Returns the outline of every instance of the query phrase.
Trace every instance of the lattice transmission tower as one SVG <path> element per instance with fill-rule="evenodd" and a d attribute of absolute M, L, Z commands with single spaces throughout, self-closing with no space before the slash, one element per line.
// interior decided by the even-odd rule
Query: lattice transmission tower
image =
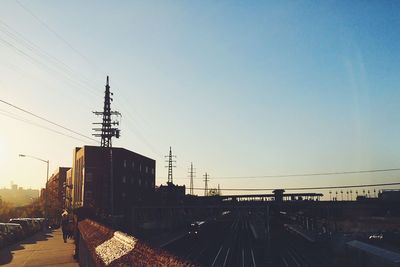
<path fill-rule="evenodd" d="M 194 195 L 194 185 L 193 180 L 195 176 L 195 169 L 193 168 L 193 164 L 192 162 L 189 170 L 190 186 L 189 188 L 190 192 L 189 190 L 190 195 Z"/>
<path fill-rule="evenodd" d="M 169 155 L 164 157 L 168 158 L 169 159 L 165 161 L 168 162 L 168 166 L 166 166 L 168 169 L 168 180 L 167 184 L 169 185 L 173 185 L 173 168 L 177 166 L 173 165 L 177 162 L 176 161 L 174 158 L 176 158 L 176 156 L 172 154 L 172 150 L 170 146 Z"/>
<path fill-rule="evenodd" d="M 96 123 L 92 123 L 96 125 L 101 125 L 101 128 L 92 128 L 96 132 L 92 135 L 96 137 L 101 137 L 101 147 L 112 147 L 112 137 L 120 138 L 120 129 L 114 126 L 119 126 L 119 122 L 118 120 L 121 116 L 120 112 L 111 110 L 111 103 L 113 100 L 112 95 L 114 94 L 110 92 L 109 80 L 109 76 L 107 76 L 106 84 L 105 89 L 104 106 L 103 111 L 95 111 L 93 112 L 95 115 L 102 116 L 102 122 Z M 113 120 L 111 116 L 116 116 L 118 119 Z"/>
<path fill-rule="evenodd" d="M 204 190 L 204 196 L 208 196 L 209 194 L 208 190 L 209 174 L 205 173 L 204 178 L 205 185 Z"/>

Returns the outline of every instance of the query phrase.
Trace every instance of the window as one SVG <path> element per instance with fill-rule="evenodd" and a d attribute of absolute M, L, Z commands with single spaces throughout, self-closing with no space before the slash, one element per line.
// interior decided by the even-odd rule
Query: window
<path fill-rule="evenodd" d="M 128 161 L 124 160 L 123 164 L 126 169 L 127 163 L 127 162 Z"/>
<path fill-rule="evenodd" d="M 154 176 L 154 168 L 152 168 L 152 173 Z"/>
<path fill-rule="evenodd" d="M 124 191 L 122 194 L 123 199 L 124 198 L 126 197 L 126 193 Z"/>
<path fill-rule="evenodd" d="M 140 186 L 142 181 L 140 177 L 138 181 L 139 186 Z"/>
<path fill-rule="evenodd" d="M 148 173 L 148 167 L 146 165 L 145 170 L 145 172 Z"/>
<path fill-rule="evenodd" d="M 135 164 L 133 160 L 132 161 L 132 169 L 134 169 Z"/>
<path fill-rule="evenodd" d="M 140 173 L 142 170 L 142 165 L 140 163 L 139 168 Z"/>
<path fill-rule="evenodd" d="M 126 176 L 123 176 L 122 179 L 122 183 L 126 183 Z"/>

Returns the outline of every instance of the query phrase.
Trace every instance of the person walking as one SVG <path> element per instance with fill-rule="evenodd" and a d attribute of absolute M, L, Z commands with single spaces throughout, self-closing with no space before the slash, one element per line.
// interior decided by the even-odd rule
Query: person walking
<path fill-rule="evenodd" d="M 64 244 L 65 242 L 66 244 L 69 231 L 69 221 L 68 214 L 65 210 L 62 214 L 61 227 L 62 229 Z"/>

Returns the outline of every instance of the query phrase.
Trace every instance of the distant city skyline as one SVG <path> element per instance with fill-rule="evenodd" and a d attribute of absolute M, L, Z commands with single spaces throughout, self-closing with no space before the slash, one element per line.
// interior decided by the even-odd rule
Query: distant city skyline
<path fill-rule="evenodd" d="M 0 85 L 1 99 L 12 103 L 89 136 L 93 133 L 91 123 L 99 120 L 91 112 L 102 109 L 105 80 L 108 74 L 114 101 L 111 108 L 122 112 L 121 139 L 113 139 L 113 146 L 129 149 L 156 160 L 156 185 L 167 183 L 167 170 L 164 161 L 170 146 L 177 157 L 177 166 L 174 170 L 174 183 L 189 186 L 188 170 L 192 161 L 196 169 L 195 188 L 204 188 L 203 173 L 210 173 L 209 189 L 220 185 L 223 195 L 237 192 L 224 192 L 224 188 L 287 188 L 399 182 L 399 171 L 301 177 L 222 178 L 334 172 L 400 168 L 400 111 L 400 72 L 400 3 L 386 1 L 367 3 L 362 1 L 317 3 L 308 1 L 271 3 L 256 1 L 249 3 L 226 1 L 179 2 L 147 1 L 92 2 L 68 1 L 4 1 L 0 13 Z M 71 166 L 74 148 L 95 143 L 85 143 L 11 118 L 19 118 L 57 130 L 63 131 L 0 103 L 0 166 L 0 188 L 14 182 L 26 188 L 44 188 L 47 164 L 30 159 L 17 157 L 21 153 L 31 155 L 50 161 L 50 176 L 59 166 Z M 195 190 L 195 194 L 203 194 L 203 190 Z"/>
<path fill-rule="evenodd" d="M 39 193 L 40 193 L 38 189 L 24 188 L 15 184 L 12 181 L 8 187 L 0 187 L 0 200 L 9 203 L 13 205 L 20 206 L 31 204 L 31 203 L 39 198 Z"/>

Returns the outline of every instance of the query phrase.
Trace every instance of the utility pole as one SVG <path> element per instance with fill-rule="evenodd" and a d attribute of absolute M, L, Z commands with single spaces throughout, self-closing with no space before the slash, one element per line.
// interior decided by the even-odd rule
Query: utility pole
<path fill-rule="evenodd" d="M 168 158 L 169 159 L 165 161 L 168 162 L 168 166 L 166 166 L 168 169 L 168 180 L 167 185 L 173 185 L 173 170 L 172 172 L 173 167 L 177 167 L 172 164 L 176 163 L 176 160 L 173 159 L 177 157 L 176 156 L 172 154 L 172 150 L 170 146 L 169 155 L 164 157 Z"/>
<path fill-rule="evenodd" d="M 108 148 L 109 156 L 109 179 L 104 179 L 104 187 L 109 189 L 105 193 L 109 193 L 110 205 L 110 210 L 111 215 L 114 215 L 114 199 L 113 166 L 112 143 L 112 137 L 120 138 L 120 129 L 114 126 L 119 126 L 119 122 L 118 120 L 121 116 L 120 112 L 111 110 L 111 105 L 113 93 L 110 92 L 109 80 L 109 76 L 107 76 L 105 89 L 105 93 L 103 111 L 94 111 L 93 113 L 98 116 L 102 116 L 102 122 L 92 124 L 97 125 L 101 125 L 101 128 L 92 128 L 96 132 L 92 135 L 96 137 L 101 137 L 101 147 Z M 108 201 L 104 201 L 103 208 L 108 207 Z M 116 116 L 119 117 L 115 120 L 112 120 L 112 116 Z"/>
<path fill-rule="evenodd" d="M 193 179 L 195 175 L 195 171 L 193 167 L 193 163 L 191 163 L 191 166 L 189 170 L 190 184 L 189 191 L 190 189 L 189 193 L 190 195 L 194 195 L 194 188 Z"/>
<path fill-rule="evenodd" d="M 204 196 L 208 196 L 208 186 L 209 176 L 206 172 L 204 176 L 205 187 Z"/>

